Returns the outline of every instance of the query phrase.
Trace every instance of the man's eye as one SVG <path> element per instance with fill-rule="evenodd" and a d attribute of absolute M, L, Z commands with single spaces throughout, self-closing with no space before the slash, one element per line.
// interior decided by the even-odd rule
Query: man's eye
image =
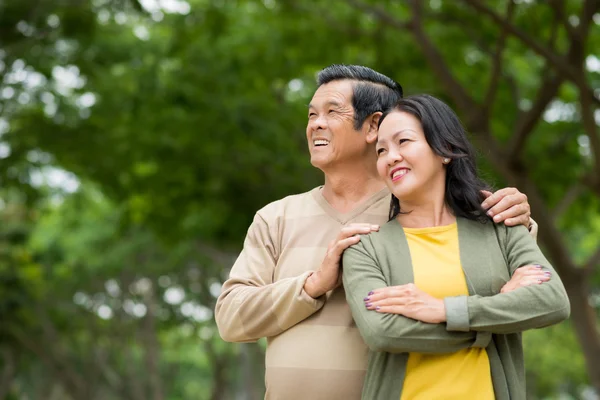
<path fill-rule="evenodd" d="M 310 118 L 317 115 L 315 114 L 317 113 L 309 113 L 308 117 Z"/>
<path fill-rule="evenodd" d="M 332 113 L 336 111 L 334 110 L 329 110 L 328 113 Z"/>

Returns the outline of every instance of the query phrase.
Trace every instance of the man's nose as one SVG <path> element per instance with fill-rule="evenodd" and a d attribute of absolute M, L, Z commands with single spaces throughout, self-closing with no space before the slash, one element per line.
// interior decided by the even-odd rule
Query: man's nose
<path fill-rule="evenodd" d="M 327 125 L 325 116 L 318 116 L 309 120 L 308 125 L 311 130 L 313 130 L 326 129 Z"/>

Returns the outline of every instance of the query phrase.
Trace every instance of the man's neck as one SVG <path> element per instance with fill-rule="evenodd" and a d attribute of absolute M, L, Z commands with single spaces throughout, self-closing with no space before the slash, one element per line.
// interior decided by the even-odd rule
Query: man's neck
<path fill-rule="evenodd" d="M 353 168 L 351 169 L 340 169 L 325 173 L 325 183 L 322 190 L 322 194 L 327 201 L 333 208 L 342 213 L 349 212 L 381 190 L 385 188 L 385 184 L 381 181 L 374 168 Z"/>

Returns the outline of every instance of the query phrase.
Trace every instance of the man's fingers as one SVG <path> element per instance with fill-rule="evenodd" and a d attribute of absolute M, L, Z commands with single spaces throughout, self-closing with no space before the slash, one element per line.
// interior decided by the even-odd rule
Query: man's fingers
<path fill-rule="evenodd" d="M 341 256 L 341 255 L 345 249 L 359 242 L 360 241 L 360 237 L 357 233 L 356 235 L 340 240 L 337 241 L 334 246 L 332 250 L 333 255 L 337 257 Z"/>
<path fill-rule="evenodd" d="M 367 234 L 371 232 L 379 230 L 379 225 L 369 224 L 352 224 L 342 228 L 338 237 L 338 241 L 358 234 Z"/>
<path fill-rule="evenodd" d="M 487 212 L 493 213 L 493 217 L 495 222 L 499 222 L 505 220 L 509 218 L 519 218 L 524 217 L 527 219 L 529 218 L 529 214 L 530 208 L 527 204 L 523 203 L 517 203 L 511 206 L 510 203 L 504 203 L 503 206 L 506 205 L 509 207 L 503 211 L 495 212 L 493 208 Z"/>
<path fill-rule="evenodd" d="M 505 219 L 504 221 L 505 225 L 510 227 L 513 226 L 524 225 L 525 227 L 529 227 L 530 225 L 530 213 L 528 213 L 518 217 Z"/>
<path fill-rule="evenodd" d="M 529 207 L 523 203 L 525 199 L 523 195 L 514 194 L 505 196 L 494 205 L 487 211 L 488 215 L 495 217 L 502 213 L 506 212 L 512 207 L 519 205 L 517 211 L 521 211 L 515 215 L 518 215 L 528 211 Z"/>
<path fill-rule="evenodd" d="M 506 196 L 514 194 L 518 192 L 515 188 L 505 188 L 499 190 L 494 193 L 490 194 L 482 203 L 482 208 L 488 209 L 494 206 Z M 485 191 L 481 191 L 485 194 L 491 192 Z"/>

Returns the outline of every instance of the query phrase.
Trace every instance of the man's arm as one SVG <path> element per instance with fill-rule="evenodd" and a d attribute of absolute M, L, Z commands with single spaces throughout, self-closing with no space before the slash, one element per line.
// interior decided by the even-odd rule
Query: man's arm
<path fill-rule="evenodd" d="M 346 298 L 350 306 L 356 324 L 369 348 L 374 351 L 383 351 L 395 353 L 408 352 L 431 353 L 448 353 L 471 347 L 486 347 L 491 338 L 491 334 L 471 332 L 451 332 L 447 331 L 445 324 L 434 324 L 426 323 L 400 315 L 374 312 L 368 310 L 365 306 L 364 298 L 372 289 L 388 286 L 383 274 L 372 255 L 374 251 L 368 242 L 368 238 L 363 237 L 360 243 L 349 248 L 343 254 L 343 281 L 346 292 Z"/>
<path fill-rule="evenodd" d="M 270 231 L 270 226 L 260 214 L 256 214 L 253 222 L 248 231 L 242 251 L 231 270 L 230 277 L 224 284 L 216 305 L 215 316 L 220 335 L 224 340 L 232 342 L 248 342 L 255 341 L 262 337 L 274 336 L 284 331 L 313 314 L 324 305 L 324 295 L 316 299 L 308 295 L 303 288 L 306 281 L 313 272 L 307 272 L 297 277 L 284 279 L 273 283 L 273 277 L 278 255 L 278 249 Z"/>

